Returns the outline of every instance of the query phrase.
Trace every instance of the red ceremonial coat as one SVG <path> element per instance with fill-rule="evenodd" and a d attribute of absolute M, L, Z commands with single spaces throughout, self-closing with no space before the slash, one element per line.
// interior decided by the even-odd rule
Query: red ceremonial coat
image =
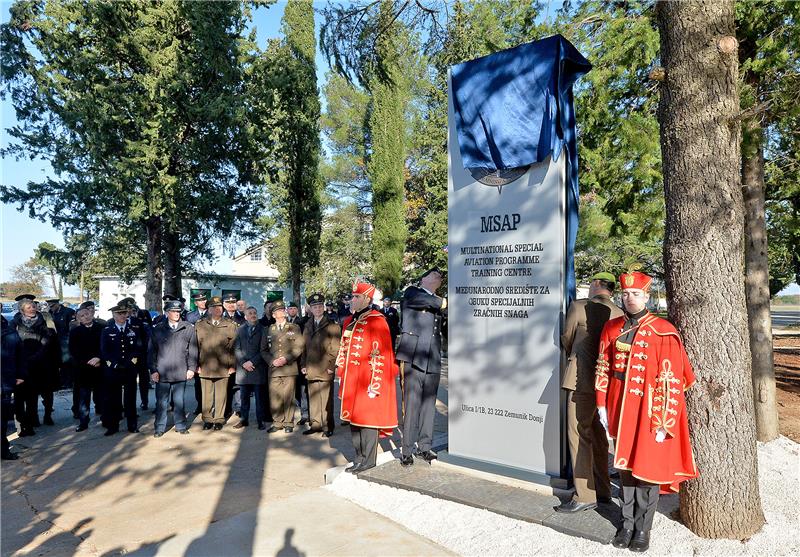
<path fill-rule="evenodd" d="M 625 335 L 625 316 L 609 320 L 604 327 L 601 335 L 595 382 L 597 406 L 607 408 L 609 434 L 615 441 L 614 467 L 618 469 L 630 470 L 635 477 L 648 482 L 661 484 L 661 492 L 678 491 L 679 483 L 698 476 L 690 443 L 684 393 L 696 380 L 677 330 L 666 320 L 647 313 L 640 321 L 631 346 L 617 340 Z M 666 438 L 661 444 L 655 441 L 656 432 L 660 427 L 666 431 Z"/>
<path fill-rule="evenodd" d="M 337 373 L 340 379 L 341 419 L 357 426 L 381 429 L 381 435 L 391 435 L 392 429 L 397 426 L 396 378 L 398 374 L 398 367 L 395 361 L 390 331 L 386 320 L 379 311 L 370 310 L 361 314 L 355 325 L 351 327 L 353 316 L 348 316 L 343 323 L 343 330 L 337 362 Z"/>

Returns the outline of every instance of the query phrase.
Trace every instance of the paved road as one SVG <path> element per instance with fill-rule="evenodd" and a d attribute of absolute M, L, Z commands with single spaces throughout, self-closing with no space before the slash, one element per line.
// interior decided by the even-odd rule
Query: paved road
<path fill-rule="evenodd" d="M 44 555 L 73 556 L 107 556 L 131 553 L 142 556 L 197 556 L 306 555 L 345 556 L 398 555 L 447 555 L 451 553 L 428 540 L 321 487 L 326 469 L 344 464 L 353 453 L 348 429 L 339 427 L 331 439 L 280 432 L 269 436 L 253 427 L 238 431 L 229 426 L 219 432 L 203 432 L 196 421 L 187 437 L 170 430 L 161 439 L 153 439 L 153 413 L 145 411 L 140 419 L 141 433 L 103 437 L 103 430 L 94 419 L 87 432 L 75 433 L 67 390 L 56 394 L 55 426 L 37 428 L 35 437 L 11 436 L 13 449 L 21 454 L 20 461 L 2 463 L 2 556 Z"/>
<path fill-rule="evenodd" d="M 773 309 L 771 312 L 772 322 L 773 327 L 785 327 L 789 325 L 800 325 L 800 310 L 777 310 Z"/>

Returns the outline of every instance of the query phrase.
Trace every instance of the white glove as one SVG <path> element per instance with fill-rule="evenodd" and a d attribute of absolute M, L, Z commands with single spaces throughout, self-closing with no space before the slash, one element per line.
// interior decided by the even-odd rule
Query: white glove
<path fill-rule="evenodd" d="M 666 432 L 663 428 L 659 428 L 656 432 L 656 436 L 655 439 L 657 443 L 661 443 L 665 440 L 666 436 Z"/>
<path fill-rule="evenodd" d="M 600 422 L 604 429 L 608 432 L 608 422 L 607 411 L 605 407 L 598 407 L 597 409 Z"/>

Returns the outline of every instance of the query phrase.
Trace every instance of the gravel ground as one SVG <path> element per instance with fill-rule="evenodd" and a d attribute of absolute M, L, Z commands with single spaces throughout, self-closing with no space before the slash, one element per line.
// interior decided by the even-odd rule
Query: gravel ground
<path fill-rule="evenodd" d="M 327 488 L 369 510 L 382 515 L 458 554 L 467 556 L 578 555 L 621 555 L 620 551 L 611 546 L 565 535 L 543 526 L 515 520 L 482 510 L 412 492 L 370 483 L 343 472 Z M 677 495 L 661 496 L 648 555 L 703 555 L 716 556 L 739 555 L 800 555 L 800 445 L 784 436 L 772 442 L 759 445 L 759 465 L 762 502 L 767 522 L 760 532 L 744 542 L 729 540 L 708 540 L 697 537 L 684 526 L 670 517 L 678 504 Z M 391 554 L 391 549 L 387 547 L 386 554 Z"/>

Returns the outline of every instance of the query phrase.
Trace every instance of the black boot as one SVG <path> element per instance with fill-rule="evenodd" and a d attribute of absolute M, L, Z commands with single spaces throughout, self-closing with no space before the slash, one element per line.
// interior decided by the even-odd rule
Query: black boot
<path fill-rule="evenodd" d="M 635 531 L 632 538 L 628 549 L 634 552 L 644 552 L 648 550 L 649 546 L 649 531 Z"/>
<path fill-rule="evenodd" d="M 624 549 L 629 547 L 633 534 L 633 530 L 620 527 L 612 541 L 612 545 L 617 548 Z"/>
<path fill-rule="evenodd" d="M 46 425 L 50 426 L 54 425 L 54 421 L 52 419 L 51 412 L 53 411 L 45 411 L 43 422 L 45 426 Z"/>

